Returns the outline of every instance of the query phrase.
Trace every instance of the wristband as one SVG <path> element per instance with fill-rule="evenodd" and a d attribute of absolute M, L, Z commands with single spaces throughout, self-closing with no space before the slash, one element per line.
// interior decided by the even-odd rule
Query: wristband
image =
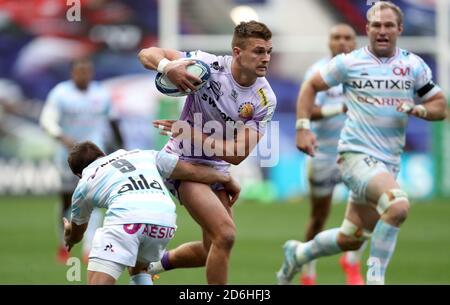
<path fill-rule="evenodd" d="M 302 130 L 300 129 L 310 130 L 310 120 L 305 118 L 299 118 L 301 119 L 297 119 L 296 124 L 295 126 L 296 130 Z"/>
<path fill-rule="evenodd" d="M 417 110 L 417 116 L 421 118 L 426 118 L 428 112 L 426 108 L 422 105 L 417 105 L 413 108 L 416 112 Z"/>
<path fill-rule="evenodd" d="M 170 63 L 172 62 L 166 58 L 163 58 L 159 63 L 157 69 L 158 72 L 164 74 L 164 70 L 166 66 Z"/>

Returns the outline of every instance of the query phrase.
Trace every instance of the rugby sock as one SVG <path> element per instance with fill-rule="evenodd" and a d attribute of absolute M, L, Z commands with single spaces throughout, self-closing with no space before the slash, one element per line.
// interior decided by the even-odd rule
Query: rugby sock
<path fill-rule="evenodd" d="M 158 274 L 167 270 L 175 269 L 174 268 L 170 263 L 168 257 L 168 252 L 165 252 L 161 260 L 157 262 L 151 262 L 148 268 L 148 272 L 153 275 Z"/>
<path fill-rule="evenodd" d="M 312 277 L 316 277 L 316 260 L 313 260 L 309 262 L 304 264 L 302 267 L 302 274 L 305 276 Z"/>
<path fill-rule="evenodd" d="M 153 282 L 150 274 L 146 273 L 139 273 L 139 274 L 131 276 L 129 284 L 132 285 L 153 285 Z"/>
<path fill-rule="evenodd" d="M 174 269 L 174 268 L 170 262 L 169 259 L 169 252 L 165 252 L 160 262 L 161 262 L 161 267 L 162 265 L 163 269 L 167 271 L 168 270 Z"/>
<path fill-rule="evenodd" d="M 368 243 L 367 239 L 361 246 L 358 250 L 346 252 L 346 256 L 345 258 L 348 263 L 353 265 L 359 263 L 362 255 Z"/>
<path fill-rule="evenodd" d="M 368 285 L 384 285 L 384 278 L 386 269 L 393 254 L 396 244 L 399 228 L 393 226 L 380 219 L 377 223 L 372 234 L 371 243 L 370 256 L 368 261 L 367 282 Z"/>
<path fill-rule="evenodd" d="M 298 264 L 302 265 L 310 261 L 322 256 L 327 256 L 332 255 L 338 253 L 342 251 L 337 244 L 337 239 L 339 232 L 339 228 L 329 229 L 318 234 L 311 240 L 303 244 L 297 248 L 296 253 L 296 259 Z"/>

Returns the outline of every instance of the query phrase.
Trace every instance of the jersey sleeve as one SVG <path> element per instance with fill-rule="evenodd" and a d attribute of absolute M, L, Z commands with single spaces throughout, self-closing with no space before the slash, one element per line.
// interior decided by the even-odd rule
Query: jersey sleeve
<path fill-rule="evenodd" d="M 88 223 L 93 209 L 93 205 L 90 201 L 86 199 L 85 194 L 85 185 L 81 181 L 77 186 L 73 194 L 72 199 L 72 207 L 71 218 L 74 223 L 78 225 Z"/>
<path fill-rule="evenodd" d="M 217 61 L 217 57 L 216 55 L 201 51 L 202 50 L 195 50 L 197 51 L 182 52 L 182 57 L 188 59 L 197 59 L 209 64 L 215 61 Z"/>
<path fill-rule="evenodd" d="M 39 120 L 39 122 L 43 129 L 51 136 L 56 137 L 62 135 L 62 129 L 59 123 L 60 117 L 59 97 L 60 95 L 59 91 L 59 87 L 55 87 L 55 88 L 51 90 L 48 96 L 41 113 Z"/>
<path fill-rule="evenodd" d="M 268 93 L 264 88 L 260 88 L 257 92 L 260 101 L 256 108 L 253 118 L 245 123 L 245 126 L 249 127 L 257 131 L 261 136 L 265 134 L 267 128 L 267 124 L 272 120 L 276 107 L 277 101 L 275 95 L 272 93 Z"/>
<path fill-rule="evenodd" d="M 161 150 L 156 155 L 156 165 L 158 170 L 160 174 L 163 178 L 169 178 L 172 173 L 175 168 L 175 167 L 178 162 L 179 158 L 177 155 L 166 153 L 165 151 Z"/>
<path fill-rule="evenodd" d="M 431 69 L 429 67 L 420 57 L 416 56 L 417 60 L 416 68 L 414 74 L 415 82 L 415 86 L 414 88 L 419 100 L 419 102 L 423 102 L 427 100 L 433 96 L 441 91 L 440 87 L 433 82 Z"/>
<path fill-rule="evenodd" d="M 320 74 L 325 82 L 329 87 L 333 87 L 343 83 L 346 79 L 348 71 L 348 67 L 349 55 L 344 54 L 340 54 L 335 57 L 326 65 L 320 69 Z"/>

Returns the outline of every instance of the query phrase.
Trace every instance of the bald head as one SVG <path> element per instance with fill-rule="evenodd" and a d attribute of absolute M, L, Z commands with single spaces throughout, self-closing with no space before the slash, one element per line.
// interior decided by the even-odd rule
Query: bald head
<path fill-rule="evenodd" d="M 346 24 L 337 24 L 331 28 L 330 32 L 329 41 L 329 47 L 333 57 L 342 53 L 349 53 L 355 49 L 356 45 L 356 33 L 354 29 L 350 26 Z"/>

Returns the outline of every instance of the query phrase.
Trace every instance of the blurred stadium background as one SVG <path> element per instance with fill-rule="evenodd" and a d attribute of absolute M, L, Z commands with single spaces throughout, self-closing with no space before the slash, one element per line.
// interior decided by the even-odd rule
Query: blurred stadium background
<path fill-rule="evenodd" d="M 274 52 L 268 78 L 278 98 L 278 105 L 274 119 L 280 126 L 278 164 L 272 167 L 260 168 L 255 157 L 232 169 L 243 185 L 242 199 L 236 206 L 238 237 L 231 264 L 230 284 L 275 284 L 274 274 L 281 262 L 281 245 L 288 238 L 302 239 L 308 213 L 306 198 L 308 192 L 304 168 L 305 157 L 296 150 L 294 142 L 295 102 L 305 70 L 315 61 L 328 54 L 327 37 L 329 27 L 338 22 L 348 22 L 357 29 L 359 47 L 365 44 L 365 13 L 369 0 L 87 0 L 76 1 L 56 0 L 0 0 L 0 284 L 38 284 L 43 283 L 66 284 L 66 266 L 57 264 L 55 258 L 57 234 L 55 227 L 60 182 L 51 160 L 56 144 L 38 127 L 37 120 L 46 95 L 55 84 L 69 77 L 70 61 L 81 56 L 91 56 L 95 62 L 96 79 L 103 81 L 112 92 L 113 102 L 121 114 L 121 126 L 127 148 L 158 149 L 167 141 L 153 130 L 150 123 L 153 118 L 177 118 L 181 103 L 157 93 L 153 84 L 154 74 L 142 68 L 137 58 L 139 49 L 153 45 L 189 50 L 200 49 L 222 54 L 229 53 L 233 28 L 236 20 L 257 19 L 267 24 L 274 33 Z M 388 283 L 450 283 L 450 124 L 446 122 L 432 124 L 416 119 L 410 119 L 400 181 L 414 203 L 411 217 L 405 224 L 388 277 Z M 450 0 L 394 0 L 405 12 L 405 31 L 399 45 L 421 55 L 430 66 L 438 83 L 450 96 Z M 163 275 L 159 282 L 163 284 L 204 284 L 203 269 L 174 271 Z M 327 258 L 318 264 L 319 283 L 344 283 L 335 258 Z M 198 229 L 181 206 L 179 210 L 179 229 L 172 246 L 198 236 Z M 336 191 L 335 209 L 328 225 L 335 226 L 341 222 L 344 211 L 343 201 L 347 192 L 343 186 Z M 79 2 L 81 6 L 81 21 L 68 22 L 67 11 Z M 124 275 L 121 283 L 127 283 Z"/>

